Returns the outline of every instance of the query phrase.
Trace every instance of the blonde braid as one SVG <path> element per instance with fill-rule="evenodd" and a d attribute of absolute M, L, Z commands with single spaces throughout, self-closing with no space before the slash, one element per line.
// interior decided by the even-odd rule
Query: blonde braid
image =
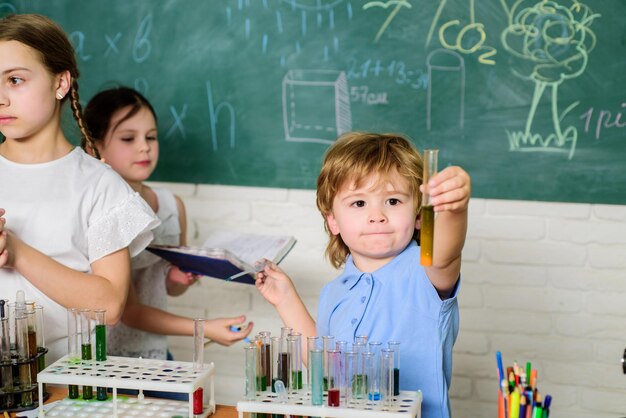
<path fill-rule="evenodd" d="M 83 117 L 82 107 L 80 104 L 78 92 L 78 83 L 76 79 L 72 78 L 70 93 L 71 97 L 71 102 L 70 102 L 74 117 L 82 134 L 81 143 L 81 148 L 86 151 L 88 146 L 94 157 L 98 159 L 101 159 L 99 152 L 84 122 Z"/>

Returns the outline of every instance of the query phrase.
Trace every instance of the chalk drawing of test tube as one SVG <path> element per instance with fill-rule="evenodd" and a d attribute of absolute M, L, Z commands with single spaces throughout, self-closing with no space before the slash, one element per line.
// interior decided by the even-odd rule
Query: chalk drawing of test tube
<path fill-rule="evenodd" d="M 458 124 L 461 130 L 464 126 L 465 71 L 464 60 L 462 56 L 456 52 L 445 49 L 438 49 L 430 52 L 426 59 L 428 74 L 427 105 L 427 130 L 431 130 L 433 114 L 433 102 L 437 103 L 437 113 L 444 113 L 449 121 L 458 119 Z"/>

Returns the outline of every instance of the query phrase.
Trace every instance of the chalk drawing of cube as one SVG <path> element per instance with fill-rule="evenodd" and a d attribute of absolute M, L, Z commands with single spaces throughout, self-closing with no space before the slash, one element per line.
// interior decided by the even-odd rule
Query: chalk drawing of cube
<path fill-rule="evenodd" d="M 282 85 L 283 119 L 286 141 L 322 143 L 333 143 L 338 136 L 352 130 L 352 122 L 347 80 L 344 72 L 328 70 L 289 70 L 283 79 Z"/>

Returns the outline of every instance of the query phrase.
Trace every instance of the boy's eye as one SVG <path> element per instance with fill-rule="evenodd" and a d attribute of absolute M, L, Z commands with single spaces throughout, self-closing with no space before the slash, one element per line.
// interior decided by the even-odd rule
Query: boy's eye
<path fill-rule="evenodd" d="M 366 203 L 362 200 L 359 200 L 352 203 L 352 206 L 357 207 L 364 207 Z"/>
<path fill-rule="evenodd" d="M 390 198 L 388 201 L 388 203 L 392 206 L 394 206 L 399 204 L 402 202 L 398 199 L 394 198 Z"/>

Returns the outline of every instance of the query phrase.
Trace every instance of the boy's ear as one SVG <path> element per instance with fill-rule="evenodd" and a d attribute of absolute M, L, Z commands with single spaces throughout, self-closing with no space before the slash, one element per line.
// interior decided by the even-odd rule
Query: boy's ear
<path fill-rule="evenodd" d="M 333 214 L 329 213 L 330 214 L 326 215 L 326 219 L 329 229 L 333 235 L 338 235 L 340 231 L 336 221 Z"/>
<path fill-rule="evenodd" d="M 421 215 L 418 214 L 416 218 L 415 227 L 415 229 L 420 230 L 421 228 Z"/>

